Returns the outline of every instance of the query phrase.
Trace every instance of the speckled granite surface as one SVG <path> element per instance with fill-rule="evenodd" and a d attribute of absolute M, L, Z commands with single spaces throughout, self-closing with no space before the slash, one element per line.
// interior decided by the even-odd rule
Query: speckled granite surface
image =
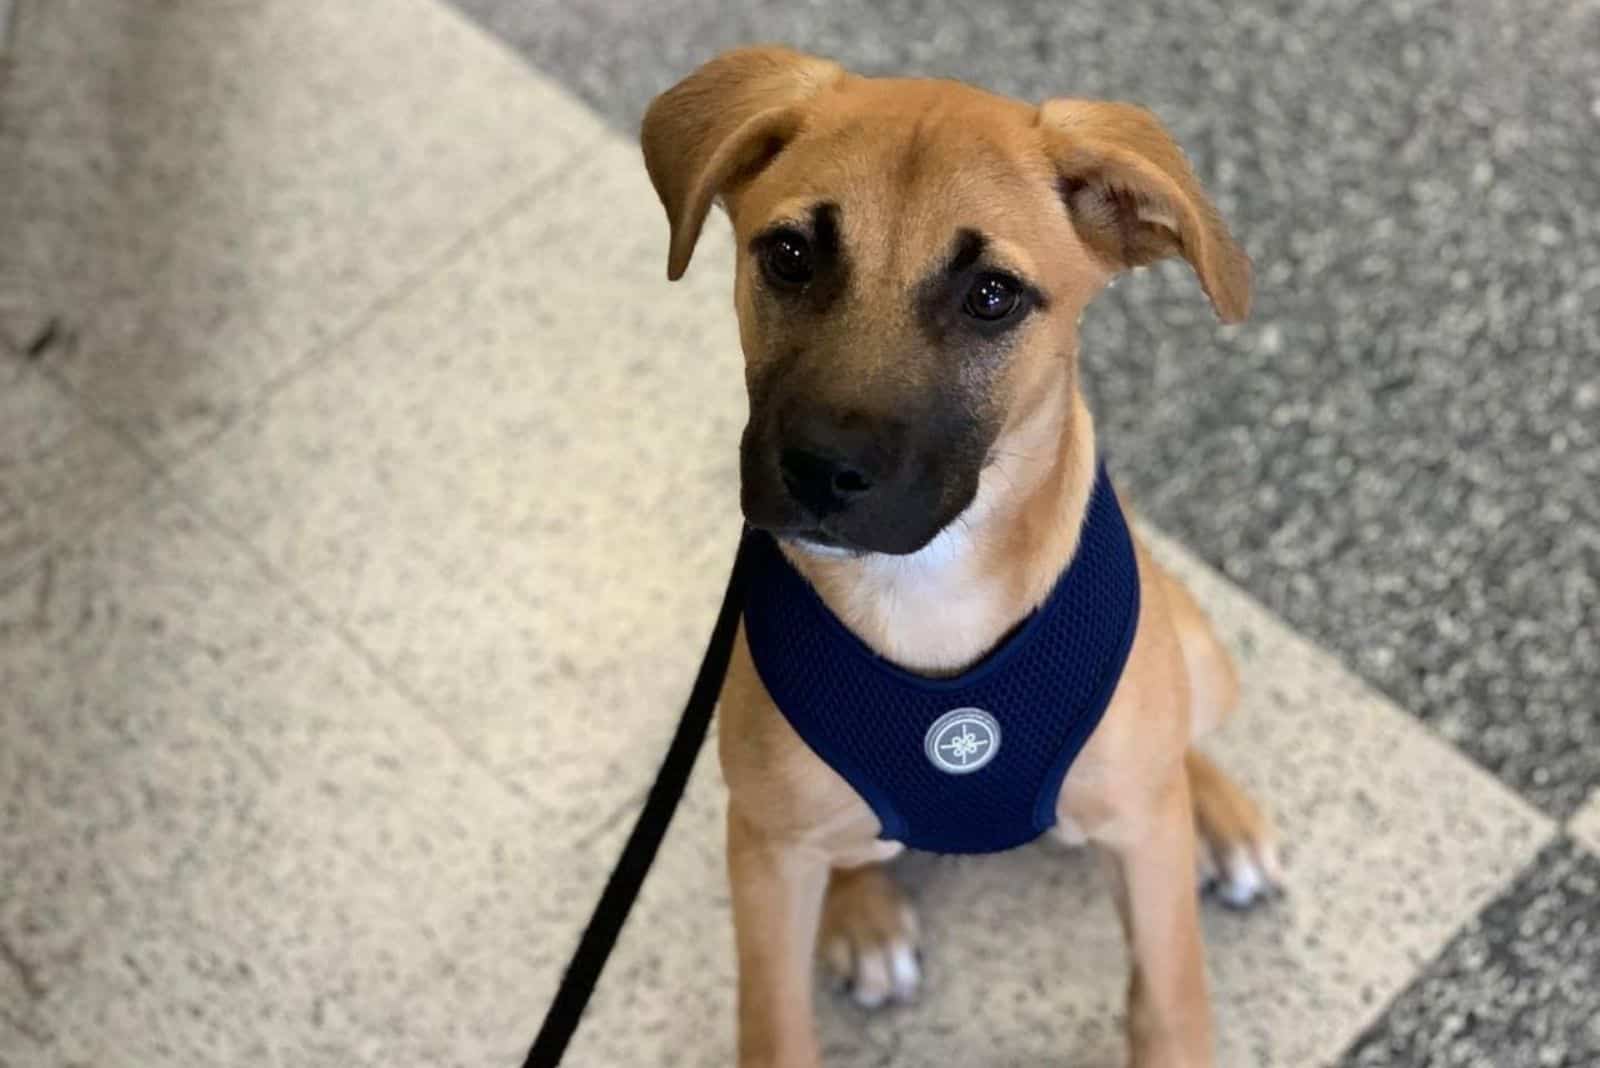
<path fill-rule="evenodd" d="M 515 1058 L 528 1005 L 549 997 L 565 946 L 550 934 L 578 924 L 608 871 L 616 836 L 569 833 L 487 775 L 436 720 L 303 605 L 277 575 L 190 505 L 161 490 L 140 497 L 0 593 L 0 931 L 0 1065 L 451 1064 L 470 1041 L 488 1063 Z"/>
<path fill-rule="evenodd" d="M 8 257 L 33 303 L 61 323 L 49 365 L 104 417 L 148 452 L 171 459 L 206 438 L 269 383 L 352 325 L 377 297 L 402 283 L 574 148 L 571 105 L 546 104 L 520 91 L 527 75 L 513 57 L 488 47 L 456 13 L 430 2 L 278 0 L 264 5 L 48 0 L 19 10 L 7 109 L 14 116 L 17 188 L 7 192 L 26 224 L 8 227 Z M 506 136 L 506 130 L 537 125 L 546 132 L 537 139 Z M 427 78 L 393 79 L 396 69 L 426 70 Z"/>
<path fill-rule="evenodd" d="M 1454 940 L 1421 978 L 1400 997 L 1378 1025 L 1360 1039 L 1341 1063 L 1342 1068 L 1460 1068 L 1491 1064 L 1498 1068 L 1585 1068 L 1594 1064 L 1600 1047 L 1600 984 L 1595 983 L 1595 961 L 1600 958 L 1600 858 L 1563 840 L 1548 847 L 1534 865 Z"/>
<path fill-rule="evenodd" d="M 1578 840 L 1586 844 L 1595 854 L 1600 854 L 1600 791 L 1597 791 L 1586 806 L 1573 817 L 1569 824 L 1569 830 Z"/>
<path fill-rule="evenodd" d="M 722 47 L 773 39 L 830 55 L 862 71 L 951 75 L 1030 99 L 1069 94 L 1134 99 L 1155 109 L 1181 139 L 1257 264 L 1258 293 L 1250 324 L 1220 337 L 1193 284 L 1176 268 L 1121 286 L 1085 318 L 1084 348 L 1102 422 L 1148 513 L 1279 613 L 1555 815 L 1570 813 L 1600 778 L 1600 497 L 1600 84 L 1600 4 L 1592 0 L 1501 0 L 1468 6 L 1333 0 L 1309 4 L 1170 0 L 1135 5 L 1019 0 L 977 5 L 918 0 L 828 2 L 665 0 L 642 14 L 613 0 L 459 0 L 462 5 L 631 134 L 648 99 Z"/>
<path fill-rule="evenodd" d="M 1385 3 L 1288 10 L 1172 2 L 1126 12 L 1017 3 L 939 11 L 910 3 L 741 7 L 525 2 L 476 9 L 503 41 L 436 1 L 190 5 L 22 0 L 0 106 L 0 224 L 0 555 L 0 1066 L 516 1064 L 670 731 L 732 551 L 740 387 L 720 228 L 681 285 L 661 281 L 664 226 L 624 127 L 647 96 L 711 49 L 759 29 L 883 68 L 947 69 L 1011 89 L 1136 95 L 1168 115 L 1214 183 L 1264 272 L 1260 319 L 1220 333 L 1182 272 L 1158 271 L 1121 286 L 1088 322 L 1098 408 L 1163 553 L 1193 584 L 1247 664 L 1247 710 L 1216 749 L 1272 805 L 1287 830 L 1290 897 L 1250 916 L 1207 910 L 1224 1064 L 1257 1067 L 1596 1063 L 1595 888 L 1600 792 L 1593 791 L 1595 503 L 1575 480 L 1592 466 L 1594 243 L 1594 159 L 1578 150 L 1600 86 L 1589 60 L 1595 4 L 1495 5 L 1452 14 Z M 879 1017 L 821 998 L 830 1065 L 1118 1063 L 1121 942 L 1085 855 L 1040 847 L 987 863 L 904 863 L 930 932 L 923 1002 Z M 731 968 L 715 762 L 705 759 L 569 1064 L 726 1065 L 732 1043 Z M 603 111 L 596 115 L 504 46 L 516 43 Z"/>

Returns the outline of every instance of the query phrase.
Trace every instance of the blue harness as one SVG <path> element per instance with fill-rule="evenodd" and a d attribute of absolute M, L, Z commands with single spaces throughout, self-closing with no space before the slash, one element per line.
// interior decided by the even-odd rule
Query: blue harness
<path fill-rule="evenodd" d="M 955 678 L 930 678 L 907 672 L 875 654 L 833 615 L 768 534 L 751 531 L 749 584 L 744 610 L 745 631 L 755 667 L 776 705 L 803 740 L 869 804 L 881 822 L 881 838 L 937 853 L 988 853 L 1012 848 L 1032 840 L 1054 825 L 1057 796 L 1067 771 L 1100 721 L 1122 674 L 1139 617 L 1139 583 L 1133 543 L 1103 464 L 1099 470 L 1076 553 L 1045 602 L 978 664 Z"/>

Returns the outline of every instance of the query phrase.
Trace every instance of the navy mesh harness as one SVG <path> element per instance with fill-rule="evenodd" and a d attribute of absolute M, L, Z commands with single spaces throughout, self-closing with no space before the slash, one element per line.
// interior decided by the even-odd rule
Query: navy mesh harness
<path fill-rule="evenodd" d="M 868 802 L 881 822 L 880 837 L 938 853 L 987 853 L 1012 848 L 1034 839 L 1054 824 L 1057 795 L 1066 772 L 1103 716 L 1125 665 L 1139 616 L 1139 582 L 1132 540 L 1103 464 L 1098 472 L 1076 553 L 1045 602 L 981 662 L 959 676 L 933 679 L 907 672 L 877 655 L 840 623 L 766 533 L 750 532 L 751 569 L 744 613 L 747 640 L 758 673 L 777 706 L 803 740 Z"/>

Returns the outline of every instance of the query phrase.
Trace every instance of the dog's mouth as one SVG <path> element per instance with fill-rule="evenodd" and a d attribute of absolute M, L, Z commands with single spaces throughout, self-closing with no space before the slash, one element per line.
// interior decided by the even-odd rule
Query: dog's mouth
<path fill-rule="evenodd" d="M 778 510 L 780 515 L 746 507 L 744 516 L 751 527 L 768 533 L 784 544 L 814 556 L 837 558 L 859 558 L 877 554 L 904 555 L 915 553 L 924 547 L 953 522 L 962 509 L 957 507 L 913 531 L 883 533 L 871 527 L 857 531 L 851 516 L 817 518 L 784 503 Z"/>
<path fill-rule="evenodd" d="M 835 557 L 851 557 L 864 555 L 868 550 L 854 545 L 842 538 L 830 533 L 819 526 L 784 529 L 771 531 L 778 539 L 803 551 L 815 555 Z"/>
<path fill-rule="evenodd" d="M 755 518 L 746 513 L 746 521 L 752 528 L 769 534 L 782 543 L 812 554 L 830 556 L 861 556 L 870 551 L 837 532 L 829 529 L 825 520 L 820 522 L 809 516 L 796 517 L 782 521 Z"/>

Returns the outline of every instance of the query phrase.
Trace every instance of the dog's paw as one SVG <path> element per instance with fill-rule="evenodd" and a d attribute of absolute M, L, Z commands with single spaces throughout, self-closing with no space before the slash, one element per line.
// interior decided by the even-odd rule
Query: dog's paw
<path fill-rule="evenodd" d="M 913 999 L 922 981 L 916 914 L 880 864 L 858 869 L 835 871 L 831 877 L 823 914 L 819 943 L 825 963 L 858 1005 L 871 1010 L 889 1003 L 903 1003 Z"/>
<path fill-rule="evenodd" d="M 1279 893 L 1283 887 L 1283 874 L 1272 824 L 1250 797 L 1212 765 L 1192 753 L 1189 763 L 1198 841 L 1198 874 L 1202 890 L 1212 892 L 1227 907 L 1244 909 Z"/>
<path fill-rule="evenodd" d="M 1269 836 L 1260 839 L 1226 843 L 1213 843 L 1202 839 L 1200 846 L 1199 878 L 1201 889 L 1212 893 L 1229 908 L 1244 909 L 1281 892 L 1284 883 L 1275 841 Z"/>

